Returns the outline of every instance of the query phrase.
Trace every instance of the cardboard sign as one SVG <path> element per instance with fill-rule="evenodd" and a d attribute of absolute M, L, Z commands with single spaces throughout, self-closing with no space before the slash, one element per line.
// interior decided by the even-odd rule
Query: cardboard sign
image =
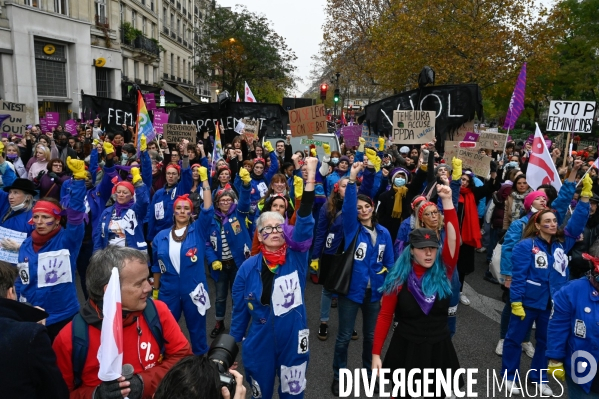
<path fill-rule="evenodd" d="M 156 110 L 157 107 L 156 106 L 155 94 L 153 93 L 148 93 L 144 94 L 144 100 L 146 104 L 146 108 L 148 111 L 151 110 Z"/>
<path fill-rule="evenodd" d="M 156 133 L 161 135 L 165 133 L 164 132 L 163 128 L 164 124 L 169 122 L 168 121 L 169 116 L 167 113 L 160 111 L 155 111 L 154 114 L 154 119 L 153 124 L 156 131 Z"/>
<path fill-rule="evenodd" d="M 10 117 L 6 119 L 2 122 L 1 128 L 2 136 L 7 137 L 10 135 L 16 135 L 19 137 L 24 137 L 26 126 L 26 115 L 24 112 L 0 111 L 0 113 L 6 114 L 10 114 Z"/>
<path fill-rule="evenodd" d="M 470 120 L 461 125 L 453 134 L 451 138 L 454 141 L 466 141 L 465 136 L 469 133 L 478 133 L 478 131 L 475 127 L 474 120 Z"/>
<path fill-rule="evenodd" d="M 496 151 L 502 151 L 506 143 L 507 139 L 507 135 L 505 134 L 489 132 L 488 130 L 480 131 L 479 137 L 477 142 L 479 143 L 479 148 L 490 149 Z"/>
<path fill-rule="evenodd" d="M 77 122 L 74 120 L 67 120 L 65 123 L 64 130 L 74 136 L 77 135 L 77 129 L 76 131 Z"/>
<path fill-rule="evenodd" d="M 486 178 L 490 172 L 490 163 L 493 159 L 488 156 L 479 154 L 478 151 L 459 147 L 459 142 L 451 141 L 445 141 L 445 149 L 444 158 L 448 164 L 451 164 L 453 157 L 455 157 L 462 160 L 464 168 L 470 168 L 475 175 Z"/>
<path fill-rule="evenodd" d="M 351 126 L 346 126 L 342 127 L 341 132 L 346 147 L 351 147 L 359 145 L 359 139 L 362 134 L 363 128 L 361 125 L 353 125 Z"/>
<path fill-rule="evenodd" d="M 51 131 L 56 128 L 59 124 L 59 122 L 60 116 L 58 112 L 46 112 L 45 117 L 46 122 L 49 130 Z"/>
<path fill-rule="evenodd" d="M 591 133 L 596 109 L 596 102 L 574 101 L 551 101 L 549 110 L 546 131 L 552 131 L 578 133 Z"/>
<path fill-rule="evenodd" d="M 325 142 L 316 140 L 308 139 L 302 139 L 301 142 L 301 144 L 306 145 L 312 145 L 312 144 L 316 146 L 322 147 Z"/>
<path fill-rule="evenodd" d="M 26 124 L 34 124 L 35 120 L 34 108 L 31 106 L 27 106 L 23 103 L 17 103 L 5 101 L 0 101 L 0 113 L 5 113 L 20 112 L 25 113 L 25 120 Z"/>
<path fill-rule="evenodd" d="M 256 141 L 258 138 L 259 129 L 260 125 L 260 120 L 254 120 L 246 118 L 243 118 L 240 124 L 243 124 L 242 133 L 246 140 L 247 141 Z"/>
<path fill-rule="evenodd" d="M 395 144 L 401 145 L 412 144 L 421 144 L 431 142 L 435 137 L 435 111 L 393 111 L 393 128 L 391 134 L 391 141 Z"/>
<path fill-rule="evenodd" d="M 326 114 L 326 110 L 323 104 L 313 106 L 300 108 L 288 111 L 288 115 L 291 133 L 292 137 L 301 136 L 307 136 L 311 138 L 312 134 L 323 133 L 328 133 Z"/>
<path fill-rule="evenodd" d="M 163 137 L 168 143 L 172 143 L 176 144 L 181 142 L 182 139 L 186 139 L 192 144 L 196 144 L 197 134 L 197 130 L 195 126 L 191 125 L 175 124 L 167 123 L 163 125 Z"/>

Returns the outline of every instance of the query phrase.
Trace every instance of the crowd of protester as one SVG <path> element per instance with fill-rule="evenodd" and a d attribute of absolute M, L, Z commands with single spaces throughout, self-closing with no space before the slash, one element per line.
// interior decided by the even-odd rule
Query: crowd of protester
<path fill-rule="evenodd" d="M 594 314 L 599 312 L 599 186 L 595 146 L 562 155 L 557 147 L 551 153 L 563 184 L 559 192 L 551 184 L 531 187 L 526 176 L 531 153 L 530 143 L 508 142 L 504 151 L 485 151 L 492 159 L 488 176 L 477 176 L 460 159 L 442 159 L 435 142 L 400 147 L 380 138 L 377 147 L 366 147 L 363 138 L 355 148 L 342 145 L 338 152 L 325 143 L 319 160 L 315 147 L 299 150 L 291 147 L 289 138 L 260 144 L 239 136 L 223 146 L 223 159 L 212 160 L 213 143 L 205 130 L 198 134 L 198 143 L 140 139 L 136 148 L 133 128 L 105 134 L 97 126 L 79 125 L 75 136 L 58 127 L 52 133 L 42 133 L 39 126 L 29 126 L 24 137 L 3 137 L 0 145 L 0 246 L 7 253 L 17 254 L 13 264 L 0 263 L 0 327 L 10 330 L 0 348 L 21 361 L 1 371 L 13 397 L 147 398 L 168 388 L 158 388 L 162 380 L 186 379 L 190 370 L 206 370 L 213 366 L 186 359 L 190 356 L 205 360 L 211 339 L 227 332 L 243 347 L 243 364 L 253 397 L 302 397 L 307 386 L 310 335 L 327 341 L 330 329 L 336 332 L 331 391 L 339 396 L 339 369 L 346 368 L 349 341 L 362 338 L 362 366 L 368 370 L 433 368 L 456 370 L 461 367 L 451 339 L 458 328 L 457 305 L 471 305 L 463 289 L 467 276 L 475 270 L 475 253 L 484 253 L 491 264 L 494 250 L 500 246 L 500 277 L 486 270 L 485 279 L 501 287 L 505 301 L 496 353 L 500 355 L 510 391 L 522 393 L 516 377 L 522 352 L 532 358 L 532 370 L 549 369 L 550 374 L 567 379 L 570 397 L 599 397 L 599 378 L 578 386 L 570 374 L 570 356 L 574 350 L 588 350 L 598 360 Z M 119 270 L 122 291 L 124 363 L 133 365 L 134 373 L 114 381 L 99 381 L 97 355 L 102 319 L 103 293 L 113 267 Z M 308 316 L 305 306 L 305 284 L 318 283 L 333 260 L 350 250 L 351 277 L 346 295 L 335 293 L 322 287 L 320 314 Z M 14 378 L 28 364 L 18 353 L 39 353 L 35 374 Z M 544 396 L 553 394 L 545 370 L 530 373 Z M 317 332 L 308 331 L 308 317 L 319 317 L 320 325 Z M 205 316 L 213 303 L 217 314 L 212 328 Z M 331 329 L 329 316 L 332 308 L 338 312 L 338 324 Z M 381 353 L 385 339 L 392 328 L 392 339 L 386 354 Z M 189 333 L 185 338 L 178 323 L 182 313 Z M 232 320 L 225 320 L 229 294 L 232 302 Z M 239 374 L 235 398 L 245 394 Z M 362 327 L 353 329 L 359 309 L 362 314 Z M 78 303 L 77 274 L 85 302 Z M 214 280 L 215 291 L 209 289 L 208 279 Z M 227 388 L 217 392 L 229 398 Z M 31 342 L 31 348 L 16 350 Z"/>

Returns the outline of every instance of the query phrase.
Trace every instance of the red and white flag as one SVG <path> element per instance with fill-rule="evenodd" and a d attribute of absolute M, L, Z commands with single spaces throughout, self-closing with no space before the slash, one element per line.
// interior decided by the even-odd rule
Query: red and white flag
<path fill-rule="evenodd" d="M 341 121 L 340 119 L 341 124 L 345 126 L 346 124 L 347 126 L 347 121 L 345 117 L 343 110 L 341 113 Z"/>
<path fill-rule="evenodd" d="M 98 378 L 103 381 L 112 381 L 119 378 L 122 374 L 123 356 L 123 326 L 121 296 L 118 268 L 112 268 L 112 273 L 103 298 L 103 315 L 100 346 L 97 355 L 99 366 Z"/>
<path fill-rule="evenodd" d="M 532 146 L 532 151 L 530 155 L 528 167 L 526 175 L 526 179 L 529 185 L 536 190 L 541 184 L 551 184 L 558 192 L 562 185 L 556 168 L 549 151 L 546 145 L 545 140 L 539 128 L 538 124 L 536 124 L 536 130 Z"/>
<path fill-rule="evenodd" d="M 245 102 L 257 102 L 257 101 L 247 83 L 246 81 L 245 83 Z"/>
<path fill-rule="evenodd" d="M 237 93 L 236 91 L 236 102 L 240 102 L 241 101 L 239 95 L 238 91 Z"/>

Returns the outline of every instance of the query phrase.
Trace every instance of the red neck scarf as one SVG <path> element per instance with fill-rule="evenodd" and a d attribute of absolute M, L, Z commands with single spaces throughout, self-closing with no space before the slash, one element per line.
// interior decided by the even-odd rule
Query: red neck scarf
<path fill-rule="evenodd" d="M 463 243 L 479 249 L 482 246 L 481 241 L 482 236 L 480 230 L 477 208 L 474 196 L 470 188 L 460 187 L 460 195 L 459 202 L 463 204 L 463 213 L 464 215 L 461 228 L 461 235 Z"/>
<path fill-rule="evenodd" d="M 287 243 L 284 243 L 278 250 L 274 251 L 269 251 L 265 248 L 264 244 L 260 244 L 260 252 L 262 252 L 265 261 L 267 266 L 272 273 L 276 273 L 280 265 L 284 264 L 286 260 Z"/>
<path fill-rule="evenodd" d="M 41 235 L 35 230 L 33 231 L 31 236 L 32 238 L 33 248 L 35 253 L 39 252 L 39 251 L 44 245 L 61 231 L 61 226 L 59 226 L 53 230 L 45 235 Z"/>

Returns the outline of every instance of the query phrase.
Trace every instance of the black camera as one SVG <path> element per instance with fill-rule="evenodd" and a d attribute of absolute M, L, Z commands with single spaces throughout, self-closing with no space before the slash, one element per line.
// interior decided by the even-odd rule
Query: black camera
<path fill-rule="evenodd" d="M 239 351 L 238 347 L 233 337 L 228 334 L 220 334 L 212 343 L 208 352 L 208 358 L 216 364 L 219 370 L 220 384 L 220 388 L 225 387 L 229 390 L 231 399 L 235 394 L 236 381 L 234 376 L 228 372 L 229 368 L 232 366 Z"/>

